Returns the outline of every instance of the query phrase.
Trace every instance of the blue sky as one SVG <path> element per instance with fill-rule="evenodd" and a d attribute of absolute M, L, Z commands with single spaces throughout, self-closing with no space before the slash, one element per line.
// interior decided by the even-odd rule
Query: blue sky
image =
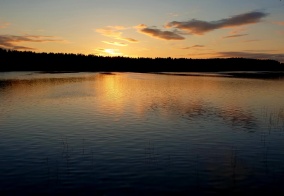
<path fill-rule="evenodd" d="M 0 0 L 0 47 L 19 50 L 32 50 L 38 52 L 58 52 L 92 54 L 108 56 L 153 57 L 198 58 L 225 57 L 236 57 L 271 58 L 284 62 L 284 2 L 279 0 L 252 0 L 248 1 L 242 0 L 206 0 L 202 1 L 194 0 L 151 0 L 138 1 L 130 0 L 56 0 L 43 1 L 33 0 Z"/>

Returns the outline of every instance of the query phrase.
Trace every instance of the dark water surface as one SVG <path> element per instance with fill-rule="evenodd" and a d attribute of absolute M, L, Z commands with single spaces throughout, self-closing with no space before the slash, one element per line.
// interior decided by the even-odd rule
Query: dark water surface
<path fill-rule="evenodd" d="M 187 195 L 247 193 L 284 193 L 284 80 L 241 79 L 205 76 L 201 77 L 128 73 L 103 74 L 97 73 L 71 73 L 49 74 L 21 72 L 0 73 L 0 194 L 69 194 L 126 195 L 149 195 L 182 194 Z"/>

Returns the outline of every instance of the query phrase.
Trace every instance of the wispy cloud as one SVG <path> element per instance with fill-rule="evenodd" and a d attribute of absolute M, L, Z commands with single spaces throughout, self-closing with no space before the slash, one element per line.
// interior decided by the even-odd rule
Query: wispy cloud
<path fill-rule="evenodd" d="M 119 31 L 125 29 L 125 27 L 121 26 L 107 26 L 107 27 L 96 29 L 95 31 L 105 36 L 112 37 L 120 37 L 122 34 L 123 33 Z"/>
<path fill-rule="evenodd" d="M 244 32 L 248 29 L 246 28 L 242 26 L 243 27 L 237 27 L 233 29 L 232 30 L 230 33 L 230 35 L 243 34 L 243 32 Z"/>
<path fill-rule="evenodd" d="M 133 43 L 138 43 L 139 41 L 135 39 L 131 38 L 118 38 L 121 40 L 127 41 Z"/>
<path fill-rule="evenodd" d="M 137 43 L 138 41 L 138 40 L 131 38 L 123 37 L 122 34 L 124 34 L 120 31 L 127 29 L 126 27 L 122 26 L 106 26 L 108 27 L 100 28 L 95 30 L 96 32 L 102 34 L 103 36 L 110 37 L 115 39 L 122 40 L 133 43 Z"/>
<path fill-rule="evenodd" d="M 206 46 L 203 45 L 193 45 L 193 46 L 181 48 L 182 49 L 189 49 L 198 48 L 202 48 Z"/>
<path fill-rule="evenodd" d="M 236 35 L 232 35 L 223 37 L 225 39 L 230 38 L 234 38 L 246 36 L 249 34 L 234 34 Z"/>
<path fill-rule="evenodd" d="M 106 41 L 102 41 L 102 42 L 110 45 L 121 46 L 129 46 L 127 44 L 118 42 L 112 42 Z"/>
<path fill-rule="evenodd" d="M 243 52 L 247 52 L 260 53 L 261 51 L 261 53 L 276 52 L 280 50 L 266 49 L 258 49 L 256 50 L 243 50 Z"/>
<path fill-rule="evenodd" d="M 35 48 L 27 47 L 23 46 L 14 46 L 13 48 L 9 48 L 9 49 L 18 50 L 31 50 L 29 51 L 38 50 Z"/>
<path fill-rule="evenodd" d="M 194 58 L 209 58 L 207 57 L 214 58 L 241 58 L 260 59 L 267 59 L 276 60 L 280 62 L 284 63 L 284 53 L 277 53 L 276 54 L 277 50 L 248 50 L 246 51 L 232 51 L 210 52 L 206 52 L 192 53 L 187 55 L 187 57 Z"/>
<path fill-rule="evenodd" d="M 218 52 L 217 55 L 219 57 L 226 57 L 224 58 L 233 57 L 251 58 L 256 59 L 272 59 L 277 60 L 281 62 L 284 62 L 284 54 L 264 53 L 266 52 L 241 52 L 229 51 L 227 52 Z"/>
<path fill-rule="evenodd" d="M 64 42 L 64 40 L 58 39 L 56 37 L 50 36 L 31 35 L 21 35 L 23 36 L 15 35 L 0 35 L 0 47 L 7 48 L 5 49 L 23 50 L 36 50 L 35 48 L 25 47 L 27 46 L 22 46 L 21 43 L 30 42 L 38 43 L 49 42 Z"/>
<path fill-rule="evenodd" d="M 143 24 L 141 24 L 136 27 L 138 30 L 138 32 L 142 33 L 155 38 L 166 40 L 184 40 L 185 38 L 177 33 L 173 31 L 165 31 L 155 28 L 150 28 Z"/>
<path fill-rule="evenodd" d="M 245 33 L 246 29 L 245 27 L 237 27 L 233 29 L 231 29 L 233 30 L 229 32 L 229 35 L 223 37 L 223 39 L 232 38 L 236 38 L 246 36 L 249 34 Z"/>
<path fill-rule="evenodd" d="M 166 25 L 167 28 L 175 28 L 186 31 L 187 32 L 191 34 L 194 34 L 201 35 L 208 32 L 218 29 L 226 28 L 231 27 L 236 27 L 251 24 L 259 23 L 262 19 L 269 15 L 268 14 L 263 12 L 257 11 L 252 11 L 254 12 L 250 12 L 233 16 L 228 18 L 223 19 L 216 21 L 210 21 L 210 22 L 199 20 L 193 19 L 185 22 L 173 21 L 167 24 Z"/>

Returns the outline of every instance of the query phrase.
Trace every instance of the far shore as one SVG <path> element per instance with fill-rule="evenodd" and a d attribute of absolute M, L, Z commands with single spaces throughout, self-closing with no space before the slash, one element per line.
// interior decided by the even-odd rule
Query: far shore
<path fill-rule="evenodd" d="M 279 79 L 284 78 L 284 71 L 236 71 L 234 72 L 209 72 L 201 73 L 203 72 L 186 73 L 178 72 L 180 73 L 155 72 L 155 74 L 171 75 L 182 76 L 198 76 L 217 77 L 227 77 L 242 78 L 269 79 Z"/>
<path fill-rule="evenodd" d="M 201 75 L 231 77 L 258 78 L 278 78 L 283 77 L 284 68 L 284 64 L 275 60 L 265 59 L 230 58 L 197 59 L 183 58 L 133 58 L 116 56 L 118 57 L 107 57 L 91 55 L 55 53 L 38 53 L 25 51 L 25 52 L 1 49 L 0 47 L 0 72 L 21 71 L 36 71 L 44 73 L 57 73 L 98 72 L 108 74 L 115 72 L 128 72 L 151 73 L 165 74 L 184 75 L 192 75 L 196 76 Z"/>
<path fill-rule="evenodd" d="M 166 75 L 170 76 L 193 77 L 219 77 L 238 78 L 259 79 L 284 79 L 284 71 L 242 71 L 220 72 L 99 72 L 73 71 L 28 71 L 28 75 L 34 74 L 30 72 L 32 72 L 42 74 L 62 74 L 85 73 L 95 73 L 103 75 L 115 75 L 121 73 L 134 73 L 149 74 Z M 11 73 L 16 71 L 10 71 L 8 72 L 1 72 L 4 73 Z M 8 79 L 1 79 L 0 77 L 0 82 L 4 80 L 5 81 Z M 27 72 L 25 71 L 19 71 L 22 72 Z M 65 75 L 64 78 L 66 77 Z"/>

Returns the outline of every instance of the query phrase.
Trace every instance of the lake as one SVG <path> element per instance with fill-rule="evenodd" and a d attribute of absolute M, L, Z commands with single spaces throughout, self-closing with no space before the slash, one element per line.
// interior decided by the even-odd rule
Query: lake
<path fill-rule="evenodd" d="M 216 77 L 216 75 L 188 76 L 130 73 L 63 73 L 12 72 L 0 74 L 0 194 L 46 194 L 145 195 L 188 194 L 199 195 L 258 193 L 284 193 L 284 79 L 258 79 L 223 77 Z"/>

